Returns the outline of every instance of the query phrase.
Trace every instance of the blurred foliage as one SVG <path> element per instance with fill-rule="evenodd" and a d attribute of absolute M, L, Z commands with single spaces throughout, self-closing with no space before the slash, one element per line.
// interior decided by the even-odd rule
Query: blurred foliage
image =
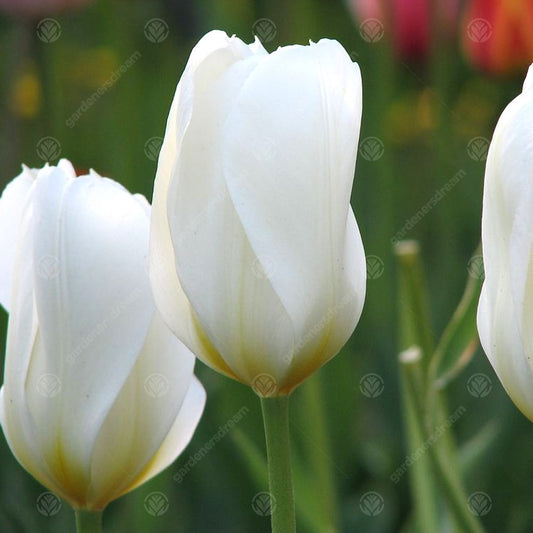
<path fill-rule="evenodd" d="M 37 39 L 37 21 L 0 17 L 0 187 L 17 174 L 21 165 L 42 166 L 36 147 L 45 135 L 59 140 L 61 153 L 82 170 L 92 168 L 151 198 L 156 162 L 146 142 L 162 137 L 173 92 L 193 45 L 207 31 L 217 27 L 251 42 L 256 21 L 265 18 L 275 22 L 276 32 L 266 49 L 328 37 L 338 39 L 362 69 L 364 102 L 361 145 L 352 200 L 368 255 L 377 256 L 384 268 L 368 280 L 367 300 L 360 324 L 346 348 L 318 374 L 328 431 L 326 448 L 314 449 L 314 456 L 323 456 L 335 478 L 341 532 L 410 532 L 413 504 L 406 475 L 396 484 L 389 478 L 406 457 L 397 363 L 397 278 L 392 246 L 395 237 L 419 239 L 428 274 L 432 326 L 441 334 L 461 297 L 471 255 L 479 242 L 484 158 L 483 149 L 505 104 L 519 92 L 522 78 L 495 79 L 472 71 L 461 56 L 458 39 L 446 41 L 426 63 L 410 64 L 394 58 L 386 36 L 377 42 L 367 42 L 343 2 L 331 0 L 207 0 L 199 1 L 99 0 L 82 10 L 49 15 L 61 24 L 61 36 L 49 44 Z M 113 504 L 104 515 L 105 531 L 230 533 L 270 531 L 268 518 L 255 514 L 251 504 L 255 494 L 268 489 L 260 465 L 265 453 L 259 402 L 252 392 L 198 364 L 196 369 L 208 392 L 207 409 L 192 442 L 175 464 L 157 478 Z M 491 496 L 492 508 L 482 519 L 487 531 L 514 533 L 531 530 L 531 480 L 533 476 L 533 430 L 511 403 L 479 348 L 468 366 L 446 390 L 450 413 L 462 405 L 467 410 L 451 428 L 464 458 L 466 494 L 481 491 Z M 54 516 L 41 516 L 35 502 L 44 489 L 18 466 L 2 437 L 0 441 L 0 532 L 73 531 L 73 515 L 66 505 Z M 298 487 L 314 487 L 297 493 L 302 532 L 309 531 L 305 509 L 321 508 L 322 499 L 314 462 L 306 462 L 316 444 L 316 412 L 309 410 L 304 388 L 317 385 L 309 382 L 296 391 L 292 407 L 292 430 Z M 248 415 L 177 483 L 172 476 L 244 405 Z M 141 56 L 82 114 L 71 129 L 65 122 L 137 51 Z M 161 491 L 169 498 L 169 511 L 157 518 L 147 513 L 142 502 L 153 491 Z M 359 498 L 370 490 L 382 495 L 385 509 L 375 517 L 363 514 Z M 477 372 L 486 375 L 492 384 L 489 395 L 477 398 L 468 392 L 468 379 Z M 168 25 L 169 37 L 155 44 L 145 37 L 145 25 L 156 17 Z M 385 390 L 373 398 L 361 392 L 360 379 L 371 373 L 381 377 Z M 410 228 L 407 223 L 460 171 L 460 179 Z M 364 140 L 376 137 L 384 150 L 380 158 L 365 156 Z M 5 346 L 6 314 L 1 313 L 0 346 Z"/>

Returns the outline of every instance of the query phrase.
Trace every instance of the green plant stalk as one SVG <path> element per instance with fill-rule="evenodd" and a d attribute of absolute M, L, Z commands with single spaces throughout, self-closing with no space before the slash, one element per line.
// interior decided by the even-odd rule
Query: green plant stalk
<path fill-rule="evenodd" d="M 438 509 L 437 489 L 430 458 L 425 454 L 412 464 L 409 471 L 410 479 L 410 487 L 413 497 L 415 510 L 413 520 L 417 527 L 413 531 L 425 532 L 430 531 L 438 531 L 441 524 Z M 403 372 L 401 372 L 401 383 L 403 391 L 402 400 L 405 417 L 405 429 L 408 453 L 412 454 L 423 448 L 425 444 L 425 430 L 420 424 L 415 403 L 416 399 L 410 392 L 405 381 Z"/>
<path fill-rule="evenodd" d="M 429 403 L 429 390 L 435 386 L 431 378 L 430 368 L 434 353 L 434 343 L 429 317 L 429 301 L 418 243 L 414 241 L 403 241 L 396 246 L 395 252 L 399 263 L 400 283 L 400 348 L 405 349 L 414 345 L 418 347 L 421 353 L 411 377 L 412 384 L 416 387 L 416 394 L 409 394 L 404 376 L 402 379 L 406 393 L 411 398 L 405 402 L 411 408 L 416 410 L 415 415 L 423 444 L 427 442 L 436 427 L 445 422 L 448 417 L 446 405 L 442 393 L 437 390 Z M 440 481 L 448 501 L 448 507 L 458 528 L 468 517 L 471 522 L 478 523 L 466 508 L 466 497 L 463 498 L 456 449 L 452 433 L 447 431 L 429 447 L 431 451 L 413 465 L 411 475 L 415 500 L 417 504 L 417 514 L 424 513 L 427 517 L 430 506 L 427 500 L 437 498 L 436 483 Z M 437 474 L 437 479 L 433 481 L 433 492 L 429 493 L 428 471 L 433 477 Z M 408 435 L 417 430 L 408 427 Z M 415 441 L 409 440 L 410 450 Z M 420 494 L 424 494 L 423 500 L 419 501 Z M 464 531 L 475 531 L 469 528 Z M 418 520 L 423 520 L 419 515 Z"/>
<path fill-rule="evenodd" d="M 421 264 L 419 244 L 415 241 L 401 241 L 394 249 L 399 268 L 399 345 L 402 350 L 414 345 L 420 346 L 424 350 L 432 350 L 434 342 L 429 316 L 429 308 L 425 281 Z M 438 530 L 440 525 L 438 510 L 438 489 L 429 457 L 425 454 L 416 461 L 409 470 L 410 488 L 414 504 L 414 522 L 421 532 Z M 403 398 L 403 405 L 405 416 L 405 429 L 407 449 L 411 455 L 425 445 L 425 428 L 420 425 L 416 412 L 415 398 L 409 394 L 405 383 L 402 378 Z M 424 372 L 420 372 L 419 385 L 424 391 L 426 386 Z"/>
<path fill-rule="evenodd" d="M 429 363 L 428 356 L 434 352 L 434 336 L 430 319 L 429 299 L 423 265 L 420 256 L 420 246 L 416 240 L 400 241 L 395 248 L 395 253 L 399 268 L 399 286 L 400 306 L 399 320 L 400 328 L 399 337 L 400 349 L 402 350 L 414 345 L 420 346 L 422 352 L 426 357 L 421 363 L 424 369 L 424 375 L 421 379 L 425 379 L 425 369 Z"/>
<path fill-rule="evenodd" d="M 428 454 L 446 497 L 450 509 L 460 531 L 464 533 L 482 533 L 484 530 L 477 518 L 468 510 L 467 499 L 459 480 L 439 447 L 430 443 L 431 432 L 425 423 L 425 412 L 424 408 L 425 396 L 420 386 L 421 362 L 421 357 L 415 360 L 401 361 L 402 380 L 404 384 L 406 393 L 410 398 L 415 409 L 418 422 L 421 428 L 426 427 L 426 436 L 428 444 Z"/>
<path fill-rule="evenodd" d="M 272 505 L 273 511 L 271 517 L 272 533 L 296 533 L 294 494 L 293 486 L 291 460 L 289 429 L 289 396 L 279 396 L 270 398 L 261 397 L 261 402 L 264 424 L 267 451 L 269 482 L 270 493 L 273 500 Z"/>
<path fill-rule="evenodd" d="M 79 510 L 75 510 L 76 528 L 77 533 L 102 533 L 102 519 L 103 511 L 95 511 Z"/>
<path fill-rule="evenodd" d="M 313 421 L 308 427 L 311 432 L 310 438 L 306 439 L 308 457 L 312 469 L 316 474 L 317 491 L 315 495 L 314 505 L 318 507 L 327 531 L 332 533 L 338 531 L 338 509 L 336 499 L 336 489 L 331 471 L 330 457 L 331 457 L 324 406 L 320 373 L 313 375 L 303 386 L 302 391 L 306 412 L 310 415 L 309 419 Z"/>

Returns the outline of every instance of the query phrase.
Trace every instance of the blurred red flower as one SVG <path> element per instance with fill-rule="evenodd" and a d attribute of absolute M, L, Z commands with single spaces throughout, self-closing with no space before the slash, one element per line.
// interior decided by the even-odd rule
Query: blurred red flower
<path fill-rule="evenodd" d="M 507 74 L 517 71 L 522 71 L 533 62 L 533 2 L 529 0 L 470 0 L 466 7 L 463 20 L 463 33 L 462 38 L 463 48 L 468 58 L 476 67 L 493 74 Z"/>
<path fill-rule="evenodd" d="M 428 56 L 431 49 L 432 4 L 431 0 L 349 0 L 350 8 L 354 16 L 363 24 L 367 21 L 377 20 L 383 24 L 384 34 L 389 34 L 396 54 L 403 59 L 410 60 L 423 60 Z M 447 1 L 435 4 L 439 11 L 434 18 L 439 25 L 443 36 L 454 33 L 458 11 L 458 0 L 445 0 Z"/>

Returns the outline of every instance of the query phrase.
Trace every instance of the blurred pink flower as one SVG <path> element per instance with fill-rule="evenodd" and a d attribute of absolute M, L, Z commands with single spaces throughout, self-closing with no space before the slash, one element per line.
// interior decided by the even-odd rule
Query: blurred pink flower
<path fill-rule="evenodd" d="M 493 74 L 506 74 L 523 71 L 533 62 L 533 2 L 529 0 L 471 0 L 466 7 L 463 19 L 462 45 L 465 53 L 469 59 L 476 67 Z"/>
<path fill-rule="evenodd" d="M 414 60 L 424 59 L 429 54 L 431 47 L 431 21 L 432 17 L 431 0 L 348 0 L 353 15 L 362 23 L 369 19 L 377 19 L 383 24 L 385 35 L 389 34 L 396 53 L 401 59 Z M 445 36 L 454 33 L 458 11 L 458 0 L 448 0 L 435 5 L 439 10 L 435 17 L 443 30 L 442 35 Z"/>
<path fill-rule="evenodd" d="M 0 0 L 0 10 L 10 14 L 25 17 L 40 17 L 60 11 L 79 7 L 86 4 L 94 0 Z"/>

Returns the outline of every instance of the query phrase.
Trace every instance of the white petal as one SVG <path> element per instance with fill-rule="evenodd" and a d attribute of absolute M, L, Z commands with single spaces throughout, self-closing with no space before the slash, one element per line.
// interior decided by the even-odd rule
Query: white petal
<path fill-rule="evenodd" d="M 483 252 L 485 268 L 484 290 L 490 302 L 499 300 L 499 292 L 504 285 L 510 287 L 507 297 L 512 299 L 517 319 L 517 327 L 526 354 L 533 354 L 533 307 L 526 295 L 529 281 L 533 246 L 533 235 L 531 231 L 533 224 L 533 184 L 529 171 L 533 166 L 533 134 L 531 130 L 529 118 L 533 113 L 533 93 L 529 92 L 522 94 L 509 104 L 498 121 L 488 154 L 485 178 L 482 227 Z M 510 354 L 505 357 L 516 357 Z"/>
<path fill-rule="evenodd" d="M 525 353 L 530 356 L 530 364 L 533 368 L 533 246 L 533 181 L 525 194 L 515 214 L 509 247 L 509 275 L 511 282 L 511 295 L 516 310 L 521 310 L 517 317 L 518 321 L 517 325 L 523 345 Z"/>
<path fill-rule="evenodd" d="M 154 188 L 150 243 L 150 276 L 154 297 L 159 311 L 168 325 L 187 346 L 206 362 L 220 371 L 234 375 L 215 350 L 211 349 L 207 340 L 201 338 L 194 323 L 193 314 L 188 301 L 182 289 L 177 275 L 167 209 L 169 184 L 174 172 L 174 167 L 177 155 L 181 148 L 182 140 L 191 120 L 194 86 L 198 68 L 204 61 L 212 56 L 218 57 L 224 55 L 230 46 L 231 39 L 222 31 L 212 31 L 205 35 L 195 47 L 192 52 L 175 94 L 168 120 L 164 139 L 159 156 L 157 173 Z"/>
<path fill-rule="evenodd" d="M 502 278 L 502 284 L 496 292 L 491 294 L 483 287 L 478 309 L 477 324 L 482 347 L 509 396 L 526 417 L 533 421 L 533 374 L 530 363 L 521 343 L 519 328 L 517 327 L 519 318 L 509 296 L 510 286 L 506 279 Z"/>
<path fill-rule="evenodd" d="M 71 178 L 75 178 L 76 177 L 76 173 L 74 168 L 72 164 L 69 160 L 63 158 L 58 162 L 57 167 L 59 167 L 67 177 Z"/>
<path fill-rule="evenodd" d="M 142 474 L 128 490 L 131 490 L 153 477 L 175 461 L 177 457 L 181 454 L 192 438 L 201 416 L 206 402 L 206 393 L 199 380 L 194 375 L 191 383 L 180 409 L 179 413 L 158 452 Z"/>
<path fill-rule="evenodd" d="M 228 111 L 228 102 L 263 53 L 256 55 L 241 41 L 216 33 L 218 47 L 210 46 L 208 55 L 203 45 L 194 50 L 178 89 L 170 115 L 159 163 L 154 196 L 151 242 L 151 278 L 158 307 L 171 327 L 202 360 L 222 371 L 235 377 L 235 373 L 254 377 L 257 373 L 256 368 L 243 368 L 241 357 L 244 348 L 228 348 L 217 332 L 207 331 L 209 339 L 203 338 L 195 324 L 194 316 L 177 278 L 174 257 L 169 257 L 172 246 L 187 249 L 190 239 L 196 240 L 197 226 L 210 219 L 210 214 L 228 208 L 228 192 L 214 193 L 210 199 L 203 195 L 209 177 L 207 172 L 217 165 L 212 153 L 220 145 L 212 146 L 216 136 L 217 121 Z M 189 292 L 200 298 L 194 307 L 197 314 L 202 316 L 205 307 L 211 304 L 202 296 L 208 290 L 195 274 Z M 183 268 L 188 272 L 194 269 L 193 263 L 202 263 L 210 245 L 205 239 L 198 238 L 200 251 L 195 253 Z M 181 191 L 190 185 L 197 189 L 193 199 L 185 199 Z M 183 148 L 181 168 L 173 170 L 174 161 Z M 216 350 L 233 355 L 235 360 L 224 362 Z M 204 276 L 210 287 L 221 285 L 212 277 Z M 217 310 L 227 308 L 227 303 L 222 297 L 216 305 Z M 247 268 L 248 279 L 254 277 L 253 270 Z M 228 336 L 229 330 L 223 324 L 223 335 Z M 204 106 L 205 102 L 214 113 L 210 115 Z M 268 336 L 256 337 L 258 344 Z M 172 175 L 174 180 L 171 191 L 169 182 Z M 222 99 L 216 102 L 210 100 L 212 96 Z M 220 223 L 212 218 L 219 231 Z M 269 290 L 268 281 L 261 284 Z M 172 241 L 169 226 L 169 217 L 172 230 Z M 231 298 L 235 291 L 233 286 Z"/>
<path fill-rule="evenodd" d="M 36 175 L 36 171 L 24 166 L 22 172 L 6 186 L 0 198 L 0 304 L 7 310 L 9 310 L 9 305 L 14 261 L 17 243 L 23 210 L 26 204 L 29 192 L 35 180 Z"/>
<path fill-rule="evenodd" d="M 100 428 L 130 372 L 144 340 L 154 310 L 146 273 L 149 220 L 141 206 L 124 188 L 110 180 L 89 176 L 71 179 L 57 169 L 39 176 L 34 195 L 34 272 L 35 296 L 42 343 L 41 355 L 32 358 L 27 378 L 27 398 L 48 463 L 59 469 L 64 464 L 66 481 L 79 493 L 89 475 L 91 451 Z M 43 374 L 57 375 L 61 384 L 61 401 L 43 402 L 42 396 L 35 392 L 37 382 Z"/>
<path fill-rule="evenodd" d="M 4 385 L 2 389 L 2 426 L 8 443 L 17 460 L 41 483 L 57 493 L 61 493 L 55 476 L 45 460 L 36 429 L 33 416 L 28 407 L 26 399 L 27 385 L 26 379 L 31 359 L 39 348 L 37 320 L 33 294 L 33 265 L 31 258 L 33 243 L 33 226 L 30 205 L 24 212 L 20 225 L 19 242 L 16 253 L 12 291 L 11 308 L 9 318 L 4 375 Z"/>
<path fill-rule="evenodd" d="M 94 448 L 91 470 L 91 485 L 88 497 L 89 507 L 98 508 L 127 491 L 146 470 L 151 468 L 154 458 L 171 429 L 183 404 L 193 376 L 194 356 L 171 332 L 156 312 L 144 345 L 133 369 L 103 425 Z"/>
<path fill-rule="evenodd" d="M 496 127 L 487 158 L 483 204 L 482 235 L 485 279 L 478 309 L 478 328 L 482 345 L 490 361 L 509 395 L 526 416 L 533 420 L 533 304 L 528 296 L 533 294 L 533 249 L 532 226 L 533 184 L 530 170 L 533 166 L 533 136 L 530 125 L 530 119 L 533 113 L 533 94 L 530 88 L 530 72 L 524 86 L 524 92 L 509 104 L 501 116 Z"/>
<path fill-rule="evenodd" d="M 345 237 L 345 230 L 354 171 L 361 113 L 361 83 L 359 70 L 338 42 L 322 40 L 317 45 L 280 48 L 259 64 L 243 86 L 224 127 L 223 162 L 224 175 L 232 200 L 252 249 L 261 264 L 273 262 L 280 266 L 271 281 L 296 330 L 297 342 L 342 298 Z M 269 146 L 268 151 L 256 147 Z"/>
<path fill-rule="evenodd" d="M 333 305 L 324 311 L 322 318 L 305 333 L 299 347 L 299 356 L 293 361 L 287 381 L 294 388 L 318 368 L 337 354 L 351 336 L 359 320 L 363 307 L 366 289 L 366 258 L 361 238 L 354 214 L 350 207 L 347 219 L 345 238 L 345 256 L 343 264 L 341 285 L 342 289 Z"/>
<path fill-rule="evenodd" d="M 232 40 L 224 52 L 207 57 L 196 70 L 191 83 L 192 114 L 190 122 L 182 137 L 177 163 L 168 191 L 168 217 L 179 277 L 183 288 L 209 341 L 223 358 L 233 373 L 249 383 L 260 373 L 270 373 L 278 380 L 282 380 L 288 367 L 287 354 L 291 357 L 293 340 L 292 326 L 268 278 L 268 265 L 256 261 L 230 199 L 221 171 L 222 126 L 240 89 L 263 56 L 249 54 L 243 58 L 243 46 Z M 211 353 L 205 354 L 194 350 L 198 356 L 213 364 Z"/>
<path fill-rule="evenodd" d="M 533 89 L 533 63 L 528 69 L 528 70 L 523 86 L 523 92 L 529 91 Z"/>

